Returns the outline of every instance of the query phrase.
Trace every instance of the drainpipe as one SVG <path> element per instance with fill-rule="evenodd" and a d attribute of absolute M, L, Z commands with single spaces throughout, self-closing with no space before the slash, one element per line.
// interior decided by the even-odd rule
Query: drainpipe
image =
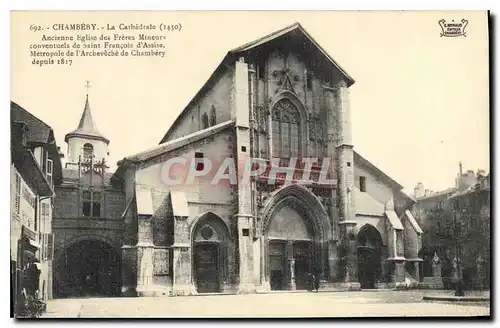
<path fill-rule="evenodd" d="M 254 92 L 255 82 L 255 77 L 256 73 L 254 64 L 251 64 L 248 70 L 249 74 L 249 98 L 250 120 L 250 148 L 249 150 L 251 159 L 255 158 L 255 130 L 256 126 L 255 113 L 255 105 L 254 98 L 255 90 Z M 252 214 L 255 215 L 256 211 L 255 206 L 256 202 L 255 181 L 250 181 L 252 193 L 252 202 L 251 206 L 252 210 Z"/>

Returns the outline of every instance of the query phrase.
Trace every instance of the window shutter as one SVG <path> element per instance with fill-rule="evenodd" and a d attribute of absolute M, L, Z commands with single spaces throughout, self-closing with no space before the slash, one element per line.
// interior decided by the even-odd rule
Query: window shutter
<path fill-rule="evenodd" d="M 47 260 L 53 260 L 54 242 L 53 233 L 48 233 L 47 236 Z"/>
<path fill-rule="evenodd" d="M 48 233 L 43 233 L 42 236 L 43 240 L 42 241 L 42 257 L 44 261 L 47 261 L 47 257 L 48 241 Z"/>
<path fill-rule="evenodd" d="M 15 195 L 14 210 L 16 214 L 19 214 L 20 212 L 20 206 L 21 188 L 21 180 L 19 174 L 16 173 L 15 178 Z"/>

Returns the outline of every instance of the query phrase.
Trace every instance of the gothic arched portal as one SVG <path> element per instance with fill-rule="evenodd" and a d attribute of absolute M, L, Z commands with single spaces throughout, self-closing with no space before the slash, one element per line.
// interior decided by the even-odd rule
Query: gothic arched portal
<path fill-rule="evenodd" d="M 326 257 L 327 253 L 326 244 L 330 228 L 327 214 L 319 201 L 306 187 L 299 185 L 291 185 L 282 188 L 273 194 L 264 210 L 261 223 L 261 227 L 264 238 L 264 261 L 263 265 L 264 279 L 269 283 L 271 290 L 284 290 L 307 289 L 308 281 L 308 274 L 312 273 L 319 278 L 324 278 L 324 273 L 328 272 Z"/>
<path fill-rule="evenodd" d="M 60 298 L 90 296 L 119 296 L 121 292 L 121 262 L 119 253 L 113 247 L 106 243 L 96 239 L 86 239 L 73 243 L 68 246 L 57 260 L 56 266 L 57 274 L 54 274 L 55 296 Z"/>
<path fill-rule="evenodd" d="M 372 289 L 375 287 L 375 283 L 379 282 L 382 278 L 382 238 L 378 230 L 374 226 L 367 224 L 362 227 L 357 235 L 358 266 L 358 278 L 362 289 Z"/>
<path fill-rule="evenodd" d="M 227 269 L 228 267 L 228 252 L 229 232 L 225 223 L 216 214 L 209 212 L 198 219 L 192 231 L 193 251 L 193 279 L 198 293 L 207 293 L 220 292 L 223 288 L 223 283 L 226 279 L 228 275 Z"/>

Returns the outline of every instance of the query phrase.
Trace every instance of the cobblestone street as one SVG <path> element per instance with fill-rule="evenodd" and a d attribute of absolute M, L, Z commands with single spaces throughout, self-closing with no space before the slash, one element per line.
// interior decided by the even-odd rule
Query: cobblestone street
<path fill-rule="evenodd" d="M 48 301 L 48 311 L 43 318 L 54 318 L 71 317 L 91 318 L 102 317 L 140 318 L 151 317 L 160 318 L 255 317 L 323 317 L 411 316 L 489 316 L 491 307 L 486 303 L 464 303 L 456 304 L 450 303 L 422 301 L 423 295 L 453 295 L 453 291 L 362 291 L 360 292 L 281 293 L 263 294 L 236 295 L 193 296 L 187 297 L 125 298 L 107 298 L 63 299 Z"/>

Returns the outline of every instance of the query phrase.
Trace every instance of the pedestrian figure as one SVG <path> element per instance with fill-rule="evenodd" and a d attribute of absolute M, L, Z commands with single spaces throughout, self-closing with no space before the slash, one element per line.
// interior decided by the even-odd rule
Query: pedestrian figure
<path fill-rule="evenodd" d="M 319 290 L 319 275 L 313 275 L 314 277 L 314 287 L 317 293 Z"/>
<path fill-rule="evenodd" d="M 314 287 L 314 275 L 310 272 L 308 272 L 307 275 L 307 285 L 308 291 L 312 292 L 312 291 Z"/>

